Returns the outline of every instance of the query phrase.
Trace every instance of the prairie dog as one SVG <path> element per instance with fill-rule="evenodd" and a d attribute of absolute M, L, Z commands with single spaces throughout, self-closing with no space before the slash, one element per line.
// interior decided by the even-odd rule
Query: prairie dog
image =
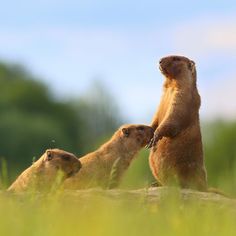
<path fill-rule="evenodd" d="M 33 189 L 35 190 L 42 191 L 49 190 L 55 180 L 60 170 L 63 175 L 63 179 L 70 177 L 75 174 L 79 171 L 81 167 L 81 163 L 78 158 L 74 155 L 68 152 L 58 149 L 48 149 L 39 159 L 28 168 L 19 175 L 19 176 L 8 189 L 8 191 L 15 192 L 21 192 L 28 191 Z"/>
<path fill-rule="evenodd" d="M 169 56 L 161 59 L 159 65 L 160 70 L 165 78 L 163 89 L 163 93 L 159 107 L 154 117 L 151 125 L 155 132 L 154 137 L 150 143 L 149 147 L 152 147 L 149 159 L 150 167 L 155 178 L 162 185 L 169 185 L 176 184 L 184 188 L 194 188 L 200 190 L 207 190 L 207 182 L 206 171 L 204 163 L 201 133 L 199 119 L 199 110 L 201 102 L 196 83 L 196 70 L 195 63 L 191 60 L 182 56 Z"/>
<path fill-rule="evenodd" d="M 64 183 L 64 188 L 74 189 L 89 188 L 99 186 L 105 188 L 109 187 L 109 182 L 111 172 L 114 165 L 116 165 L 116 184 L 110 187 L 111 188 L 116 187 L 124 173 L 128 168 L 131 162 L 135 156 L 144 146 L 148 144 L 153 136 L 153 130 L 151 127 L 144 125 L 124 125 L 118 129 L 109 141 L 102 145 L 99 149 L 80 158 L 81 163 L 83 167 L 82 167 L 81 171 L 71 178 L 67 179 Z"/>

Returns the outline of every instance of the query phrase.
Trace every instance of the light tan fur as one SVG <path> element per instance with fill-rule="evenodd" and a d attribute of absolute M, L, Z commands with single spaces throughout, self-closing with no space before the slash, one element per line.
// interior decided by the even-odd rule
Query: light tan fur
<path fill-rule="evenodd" d="M 21 192 L 33 190 L 40 191 L 46 191 L 50 189 L 55 181 L 59 171 L 63 174 L 62 179 L 65 179 L 77 173 L 81 169 L 81 164 L 78 158 L 74 155 L 68 152 L 58 149 L 48 149 L 39 159 L 28 168 L 20 174 L 20 175 L 15 181 L 8 189 L 8 191 L 15 192 Z"/>
<path fill-rule="evenodd" d="M 196 70 L 194 62 L 185 57 L 179 56 L 171 56 L 160 59 L 160 69 L 165 78 L 162 98 L 157 112 L 154 117 L 151 125 L 155 131 L 155 134 L 150 146 L 153 146 L 150 154 L 149 161 L 152 172 L 154 176 L 161 185 L 168 185 L 177 184 L 183 187 L 189 188 L 189 187 L 201 190 L 206 190 L 207 188 L 206 172 L 204 164 L 203 156 L 202 141 L 199 120 L 200 96 L 197 89 L 196 82 Z"/>
<path fill-rule="evenodd" d="M 148 144 L 153 136 L 153 130 L 151 127 L 143 125 L 125 125 L 118 129 L 118 130 L 108 142 L 103 145 L 96 151 L 88 154 L 80 159 L 83 167 L 80 172 L 73 177 L 68 179 L 64 183 L 64 187 L 67 188 L 74 189 L 89 188 L 99 186 L 105 188 L 107 188 L 109 184 L 109 180 L 113 165 L 117 160 L 116 167 L 116 180 L 118 184 L 122 176 L 129 166 L 135 155 L 139 152 L 141 148 Z"/>

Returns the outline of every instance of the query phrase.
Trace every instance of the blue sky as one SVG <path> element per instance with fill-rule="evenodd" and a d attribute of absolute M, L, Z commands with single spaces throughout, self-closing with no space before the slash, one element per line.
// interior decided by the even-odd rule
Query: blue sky
<path fill-rule="evenodd" d="M 156 65 L 160 57 L 172 54 L 181 54 L 189 57 L 196 62 L 198 73 L 198 85 L 202 98 L 201 116 L 205 119 L 212 119 L 219 117 L 230 119 L 236 119 L 236 95 L 235 91 L 236 83 L 236 1 L 153 1 L 149 0 L 141 2 L 132 1 L 97 1 L 47 0 L 37 1 L 23 0 L 21 1 L 6 1 L 1 4 L 0 15 L 0 59 L 23 63 L 29 70 L 43 79 L 59 96 L 67 96 L 71 94 L 78 96 L 87 90 L 95 78 L 100 78 L 105 83 L 117 100 L 124 114 L 130 121 L 138 123 L 149 123 L 160 99 L 163 79 Z"/>

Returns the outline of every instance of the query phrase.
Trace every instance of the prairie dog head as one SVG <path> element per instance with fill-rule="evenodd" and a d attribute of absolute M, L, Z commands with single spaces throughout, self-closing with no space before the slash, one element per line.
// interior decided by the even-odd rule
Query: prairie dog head
<path fill-rule="evenodd" d="M 148 144 L 153 136 L 154 132 L 152 128 L 152 127 L 144 125 L 124 125 L 119 129 L 118 133 L 119 131 L 120 136 L 124 142 L 126 147 L 130 150 L 137 150 L 143 147 Z"/>
<path fill-rule="evenodd" d="M 191 60 L 186 57 L 180 56 L 169 56 L 167 57 L 163 57 L 159 62 L 159 68 L 163 75 L 168 78 L 170 79 L 174 79 L 179 80 L 177 79 L 187 78 L 190 76 L 194 78 L 196 77 L 196 70 L 194 61 Z"/>
<path fill-rule="evenodd" d="M 43 156 L 43 161 L 46 174 L 47 176 L 47 174 L 52 177 L 56 175 L 59 170 L 62 171 L 65 176 L 65 178 L 67 178 L 74 175 L 75 174 L 79 171 L 81 167 L 81 163 L 77 157 L 73 154 L 59 149 L 47 149 Z"/>

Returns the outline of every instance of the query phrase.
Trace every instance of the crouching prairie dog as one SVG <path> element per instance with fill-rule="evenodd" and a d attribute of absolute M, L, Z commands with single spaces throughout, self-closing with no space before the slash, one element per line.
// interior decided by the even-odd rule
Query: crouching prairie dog
<path fill-rule="evenodd" d="M 78 172 L 81 168 L 81 164 L 79 160 L 76 156 L 71 153 L 58 149 L 48 149 L 39 159 L 23 172 L 19 176 L 15 181 L 8 189 L 8 191 L 15 192 L 20 192 L 33 190 L 40 191 L 45 191 L 49 190 L 55 182 L 58 176 L 59 172 L 62 174 L 61 179 L 62 180 L 72 176 Z"/>
<path fill-rule="evenodd" d="M 154 133 L 152 128 L 148 126 L 144 125 L 125 125 L 120 128 L 115 133 L 109 141 L 103 145 L 96 151 L 88 154 L 81 158 L 80 159 L 82 165 L 82 169 L 74 176 L 66 180 L 63 184 L 64 188 L 69 189 L 76 189 L 96 187 L 99 186 L 103 188 L 113 188 L 117 186 L 122 176 L 129 166 L 134 157 L 140 150 L 142 148 L 149 143 Z M 111 181 L 111 171 L 114 170 L 115 174 L 113 172 L 113 178 Z"/>
<path fill-rule="evenodd" d="M 201 135 L 199 120 L 200 96 L 197 89 L 196 80 L 196 72 L 195 63 L 191 60 L 182 56 L 168 56 L 160 60 L 159 66 L 160 70 L 165 77 L 162 98 L 157 112 L 154 117 L 151 125 L 155 132 L 154 137 L 150 143 L 149 147 L 153 147 L 150 154 L 149 161 L 152 172 L 154 176 L 161 185 L 168 185 L 177 184 L 184 188 L 194 188 L 200 190 L 207 190 L 207 182 L 206 173 L 203 156 L 202 140 Z"/>

